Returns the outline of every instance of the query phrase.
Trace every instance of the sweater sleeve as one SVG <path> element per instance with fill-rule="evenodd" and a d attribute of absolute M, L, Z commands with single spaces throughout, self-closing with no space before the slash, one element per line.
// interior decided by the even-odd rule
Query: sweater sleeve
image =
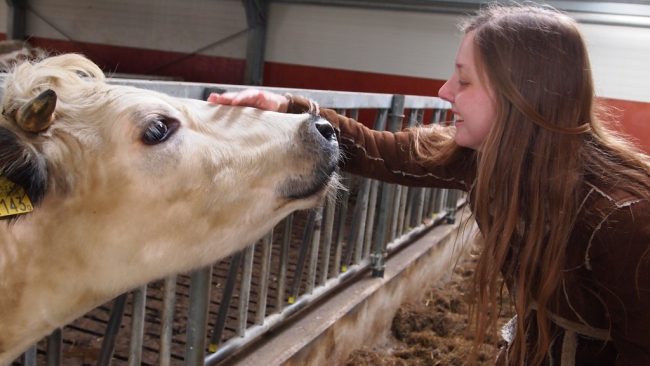
<path fill-rule="evenodd" d="M 318 114 L 329 121 L 336 129 L 342 151 L 341 168 L 345 171 L 363 176 L 388 182 L 411 186 L 419 186 L 460 189 L 467 191 L 472 183 L 475 170 L 471 150 L 463 151 L 462 157 L 446 164 L 440 164 L 433 161 L 425 161 L 415 158 L 414 152 L 416 140 L 414 131 L 410 129 L 398 132 L 379 131 L 373 130 L 354 120 L 338 114 L 333 110 L 319 107 L 313 102 L 305 98 L 294 96 L 289 96 L 288 113 L 307 113 Z M 427 129 L 428 133 L 439 133 L 441 138 L 452 138 L 445 128 L 440 128 L 437 132 L 433 129 Z"/>
<path fill-rule="evenodd" d="M 650 203 L 647 199 L 624 205 L 617 205 L 594 230 L 593 238 L 588 253 L 590 266 L 595 278 L 604 290 L 601 293 L 608 312 L 611 325 L 610 334 L 618 353 L 616 366 L 650 365 Z"/>

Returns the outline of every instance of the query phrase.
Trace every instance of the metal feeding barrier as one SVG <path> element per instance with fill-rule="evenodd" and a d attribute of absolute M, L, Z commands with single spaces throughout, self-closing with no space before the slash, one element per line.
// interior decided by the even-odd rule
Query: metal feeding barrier
<path fill-rule="evenodd" d="M 398 249 L 438 223 L 453 220 L 454 213 L 462 199 L 460 191 L 426 188 L 411 188 L 342 173 L 342 181 L 346 189 L 338 191 L 336 200 L 329 201 L 321 208 L 291 214 L 262 239 L 230 257 L 188 275 L 180 274 L 146 285 L 124 294 L 51 335 L 31 348 L 13 364 L 32 365 L 74 365 L 74 359 L 83 356 L 87 365 L 90 357 L 95 365 L 217 365 L 266 333 L 280 325 L 299 311 L 369 269 L 373 276 L 382 277 L 386 254 Z M 436 97 L 258 87 L 271 91 L 305 96 L 318 102 L 321 106 L 336 109 L 339 113 L 358 119 L 360 111 L 375 121 L 369 127 L 379 130 L 395 131 L 425 123 L 437 123 L 447 118 L 450 105 Z M 205 100 L 210 92 L 243 90 L 247 86 L 119 79 L 112 79 L 111 83 L 156 90 L 173 96 Z"/>

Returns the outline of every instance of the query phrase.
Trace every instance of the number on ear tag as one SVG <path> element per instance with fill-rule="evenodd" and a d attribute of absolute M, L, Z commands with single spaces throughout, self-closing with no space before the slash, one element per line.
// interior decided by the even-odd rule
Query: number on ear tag
<path fill-rule="evenodd" d="M 22 187 L 17 185 L 4 177 L 0 175 L 0 217 L 9 216 L 28 213 L 34 210 L 32 204 Z"/>

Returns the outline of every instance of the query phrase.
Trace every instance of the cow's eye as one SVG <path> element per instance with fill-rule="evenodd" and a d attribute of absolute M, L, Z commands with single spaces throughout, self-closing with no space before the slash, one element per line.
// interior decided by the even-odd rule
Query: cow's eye
<path fill-rule="evenodd" d="M 145 129 L 141 139 L 144 143 L 148 145 L 152 145 L 160 143 L 168 139 L 177 129 L 179 124 L 177 120 L 170 118 L 162 117 L 158 117 L 149 122 Z"/>

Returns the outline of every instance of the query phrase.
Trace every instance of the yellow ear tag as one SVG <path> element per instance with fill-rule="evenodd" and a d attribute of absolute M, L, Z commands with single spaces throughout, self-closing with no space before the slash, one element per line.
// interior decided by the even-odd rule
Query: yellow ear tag
<path fill-rule="evenodd" d="M 22 187 L 17 185 L 4 177 L 0 175 L 0 217 L 9 216 L 28 213 L 34 210 L 32 204 Z"/>

